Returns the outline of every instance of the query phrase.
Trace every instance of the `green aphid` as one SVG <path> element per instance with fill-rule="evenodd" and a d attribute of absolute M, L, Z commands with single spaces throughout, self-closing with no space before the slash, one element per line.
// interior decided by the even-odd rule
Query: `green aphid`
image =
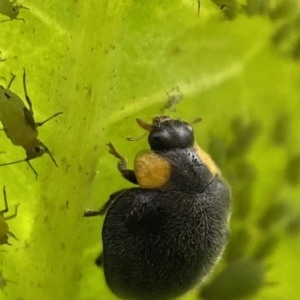
<path fill-rule="evenodd" d="M 280 241 L 279 237 L 274 235 L 266 235 L 260 244 L 259 242 L 252 256 L 256 261 L 262 261 L 269 257 L 276 249 L 276 248 Z"/>
<path fill-rule="evenodd" d="M 286 202 L 286 201 L 282 200 L 271 204 L 263 213 L 258 221 L 258 225 L 260 229 L 266 232 L 268 232 L 282 220 L 289 215 L 289 211 L 290 211 L 289 207 Z"/>
<path fill-rule="evenodd" d="M 3 192 L 5 208 L 4 210 L 0 211 L 0 245 L 5 245 L 3 244 L 11 245 L 8 241 L 9 236 L 10 236 L 17 240 L 16 236 L 11 232 L 9 231 L 9 227 L 6 221 L 14 218 L 17 217 L 18 209 L 19 204 L 15 206 L 15 210 L 14 214 L 8 217 L 6 217 L 3 215 L 9 211 L 8 206 L 6 194 L 5 185 L 3 188 Z"/>
<path fill-rule="evenodd" d="M 227 262 L 232 262 L 245 256 L 247 253 L 248 248 L 251 241 L 251 237 L 248 230 L 245 228 L 241 228 L 237 230 L 236 230 L 231 233 L 231 236 L 228 244 L 226 248 L 224 256 Z"/>
<path fill-rule="evenodd" d="M 285 177 L 287 180 L 289 184 L 294 185 L 298 185 L 298 184 L 300 180 L 300 153 L 298 154 L 293 155 L 295 156 L 289 156 L 288 159 L 285 172 Z"/>
<path fill-rule="evenodd" d="M 28 95 L 26 85 L 26 74 L 24 68 L 23 80 L 23 84 L 25 96 L 29 109 L 24 104 L 24 103 L 19 96 L 10 90 L 10 88 L 16 76 L 12 74 L 12 78 L 6 88 L 0 85 L 0 120 L 3 125 L 3 130 L 14 145 L 23 147 L 27 155 L 25 159 L 2 164 L 0 166 L 10 165 L 22 162 L 27 162 L 30 167 L 35 174 L 37 179 L 38 174 L 30 163 L 30 160 L 40 157 L 45 153 L 48 153 L 56 167 L 57 164 L 49 149 L 37 138 L 39 133 L 37 128 L 63 113 L 61 111 L 48 118 L 42 122 L 36 122 L 34 118 L 34 114 L 31 101 Z"/>
<path fill-rule="evenodd" d="M 12 281 L 5 278 L 4 279 L 3 272 L 3 265 L 1 260 L 0 278 L 0 289 L 6 294 L 7 294 L 5 290 L 4 289 L 7 285 L 7 283 L 11 283 L 18 284 L 17 282 Z"/>
<path fill-rule="evenodd" d="M 227 300 L 243 298 L 249 296 L 256 294 L 265 284 L 265 280 L 266 270 L 262 263 L 253 260 L 247 259 L 242 259 L 234 262 L 230 264 L 211 281 L 201 290 L 201 299 L 210 300 Z"/>
<path fill-rule="evenodd" d="M 0 23 L 2 22 L 6 22 L 16 20 L 20 20 L 24 22 L 26 21 L 22 18 L 18 18 L 20 8 L 21 9 L 25 9 L 29 10 L 29 8 L 23 6 L 19 4 L 18 4 L 16 0 L 12 1 L 12 2 L 8 0 L 0 0 L 0 14 L 7 16 L 10 19 L 1 20 Z"/>

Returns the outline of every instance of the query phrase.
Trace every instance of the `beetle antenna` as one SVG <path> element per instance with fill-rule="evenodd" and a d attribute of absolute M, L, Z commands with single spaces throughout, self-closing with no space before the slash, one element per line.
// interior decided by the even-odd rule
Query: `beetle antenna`
<path fill-rule="evenodd" d="M 138 137 L 127 137 L 126 139 L 129 141 L 136 141 L 140 140 L 145 137 L 148 133 L 148 132 L 152 131 L 153 127 L 153 126 L 145 121 L 142 120 L 138 118 L 136 120 L 139 126 L 143 128 L 144 130 L 149 131 L 145 133 Z"/>
<path fill-rule="evenodd" d="M 148 131 L 150 132 L 153 128 L 151 124 L 147 123 L 147 122 L 142 120 L 138 118 L 136 120 L 139 126 L 143 128 L 143 129 Z"/>

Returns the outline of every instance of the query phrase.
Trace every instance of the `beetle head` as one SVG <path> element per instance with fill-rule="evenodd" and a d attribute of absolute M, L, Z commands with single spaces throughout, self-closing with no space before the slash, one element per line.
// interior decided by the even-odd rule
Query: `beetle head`
<path fill-rule="evenodd" d="M 173 119 L 167 116 L 159 116 L 152 119 L 152 125 L 140 119 L 137 119 L 137 123 L 150 134 L 148 136 L 148 141 L 150 146 L 152 150 L 163 151 L 167 151 L 173 149 L 182 149 L 186 148 L 193 147 L 194 143 L 194 133 L 193 128 L 190 123 L 185 122 L 180 119 Z M 129 138 L 129 140 L 136 140 L 140 138 Z"/>

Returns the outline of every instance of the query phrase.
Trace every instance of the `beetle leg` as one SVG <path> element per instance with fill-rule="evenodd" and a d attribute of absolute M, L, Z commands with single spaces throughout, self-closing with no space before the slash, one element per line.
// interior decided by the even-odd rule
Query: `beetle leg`
<path fill-rule="evenodd" d="M 123 189 L 110 195 L 109 199 L 108 199 L 102 207 L 98 210 L 94 211 L 89 209 L 84 211 L 84 213 L 83 217 L 91 217 L 96 216 L 105 215 L 109 208 L 116 199 L 120 196 L 127 191 L 127 189 Z"/>
<path fill-rule="evenodd" d="M 132 183 L 137 184 L 139 184 L 138 183 L 134 170 L 127 169 L 127 159 L 119 153 L 117 151 L 111 142 L 108 145 L 109 149 L 109 153 L 113 155 L 120 160 L 118 164 L 118 169 L 119 171 L 125 179 Z"/>
<path fill-rule="evenodd" d="M 101 252 L 97 258 L 96 257 L 95 263 L 98 267 L 102 267 L 103 263 L 103 252 Z"/>

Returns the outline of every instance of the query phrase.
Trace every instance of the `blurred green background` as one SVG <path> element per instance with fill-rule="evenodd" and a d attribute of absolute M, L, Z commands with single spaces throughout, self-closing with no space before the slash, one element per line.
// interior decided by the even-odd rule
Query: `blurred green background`
<path fill-rule="evenodd" d="M 65 113 L 41 128 L 39 137 L 51 150 L 60 167 L 55 167 L 47 155 L 31 162 L 39 174 L 38 181 L 26 164 L 0 167 L 0 185 L 5 185 L 10 208 L 21 202 L 18 217 L 8 221 L 11 230 L 20 241 L 11 240 L 12 246 L 1 246 L 0 300 L 77 300 L 116 299 L 105 286 L 103 272 L 95 267 L 94 260 L 101 249 L 100 234 L 103 218 L 82 219 L 83 210 L 100 207 L 114 191 L 131 185 L 118 176 L 115 158 L 108 154 L 106 144 L 112 141 L 120 152 L 128 157 L 130 166 L 136 153 L 147 146 L 146 139 L 129 143 L 125 138 L 143 133 L 134 120 L 138 117 L 149 121 L 154 116 L 163 113 L 189 121 L 201 117 L 203 121 L 195 126 L 197 141 L 215 159 L 232 188 L 233 199 L 230 242 L 219 264 L 203 284 L 182 299 L 226 300 L 231 299 L 254 299 L 299 300 L 300 288 L 298 276 L 300 268 L 300 145 L 299 141 L 300 127 L 300 8 L 297 0 L 201 1 L 200 17 L 197 16 L 198 0 L 130 0 L 118 1 L 50 0 L 46 1 L 26 0 L 21 3 L 31 10 L 20 10 L 20 17 L 26 20 L 0 23 L 0 58 L 7 60 L 0 62 L 0 84 L 6 86 L 12 71 L 17 77 L 11 89 L 23 98 L 22 69 L 26 67 L 28 92 L 32 100 L 36 120 L 41 121 L 58 111 Z M 13 146 L 4 133 L 0 131 L 0 163 L 21 159 L 26 156 L 22 148 Z M 162 110 L 173 99 L 178 100 L 178 91 L 166 93 L 178 86 L 183 97 L 178 104 Z M 6 2 L 0 0 L 0 18 L 7 19 L 1 13 Z M 13 281 L 5 285 L 3 278 Z"/>

